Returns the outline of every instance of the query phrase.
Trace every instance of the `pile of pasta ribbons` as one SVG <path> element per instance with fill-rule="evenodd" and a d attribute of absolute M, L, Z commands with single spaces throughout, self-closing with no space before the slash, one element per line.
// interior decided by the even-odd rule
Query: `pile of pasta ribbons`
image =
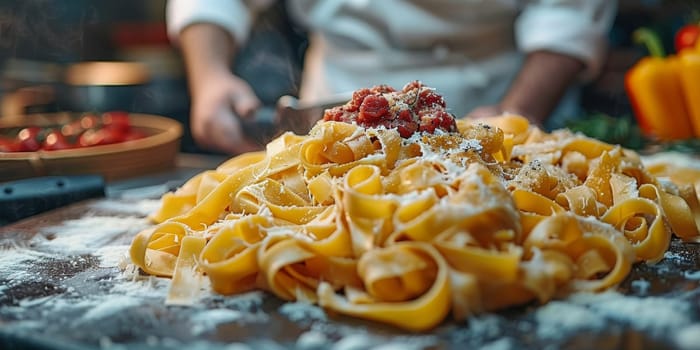
<path fill-rule="evenodd" d="M 563 130 L 545 133 L 520 116 L 506 115 L 480 123 L 458 120 L 458 133 L 418 134 L 403 140 L 395 129 L 365 128 L 342 122 L 319 122 L 306 136 L 285 133 L 267 145 L 266 151 L 236 156 L 215 169 L 200 173 L 174 192 L 163 195 L 161 208 L 150 216 L 157 224 L 135 236 L 130 251 L 132 262 L 148 274 L 173 277 L 168 303 L 190 303 L 202 284 L 196 282 L 205 276 L 217 293 L 234 294 L 253 289 L 264 289 L 283 299 L 307 301 L 342 314 L 391 324 L 408 330 L 423 331 L 437 326 L 451 313 L 458 320 L 476 313 L 537 301 L 542 303 L 575 291 L 601 291 L 622 282 L 636 262 L 659 262 L 668 248 L 673 234 L 685 241 L 697 241 L 700 207 L 694 186 L 661 181 L 645 170 L 637 153 Z"/>

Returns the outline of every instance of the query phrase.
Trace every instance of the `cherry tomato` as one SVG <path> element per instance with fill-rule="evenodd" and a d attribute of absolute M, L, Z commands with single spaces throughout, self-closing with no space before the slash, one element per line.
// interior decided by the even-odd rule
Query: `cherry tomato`
<path fill-rule="evenodd" d="M 694 48 L 700 39 L 700 25 L 693 24 L 689 24 L 682 27 L 677 31 L 674 40 L 676 52 L 679 52 L 685 49 Z"/>
<path fill-rule="evenodd" d="M 82 133 L 85 129 L 83 128 L 81 124 L 82 120 L 80 118 L 79 120 L 75 120 L 69 123 L 62 126 L 61 129 L 61 133 L 66 137 L 76 137 Z"/>
<path fill-rule="evenodd" d="M 41 143 L 40 137 L 42 130 L 40 127 L 33 126 L 22 129 L 17 136 L 17 141 L 19 144 L 19 151 L 26 152 L 31 152 L 39 150 L 41 147 L 42 141 Z"/>
<path fill-rule="evenodd" d="M 73 148 L 73 145 L 68 142 L 62 133 L 56 130 L 51 130 L 47 135 L 42 145 L 42 149 L 48 151 L 68 149 Z"/>
<path fill-rule="evenodd" d="M 94 129 L 92 128 L 97 128 L 99 127 L 101 123 L 100 118 L 93 114 L 87 114 L 80 118 L 80 126 L 83 130 Z"/>
<path fill-rule="evenodd" d="M 98 130 L 93 129 L 87 130 L 81 134 L 78 140 L 78 145 L 81 147 L 86 147 L 111 144 L 115 143 L 122 142 L 125 134 L 109 129 L 103 128 Z"/>
<path fill-rule="evenodd" d="M 18 142 L 14 139 L 0 136 L 0 152 L 17 152 L 20 150 L 20 146 Z"/>
<path fill-rule="evenodd" d="M 105 128 L 116 130 L 123 133 L 128 133 L 130 129 L 130 124 L 128 114 L 127 112 L 119 111 L 112 111 L 110 112 L 106 112 L 102 114 L 102 122 Z"/>

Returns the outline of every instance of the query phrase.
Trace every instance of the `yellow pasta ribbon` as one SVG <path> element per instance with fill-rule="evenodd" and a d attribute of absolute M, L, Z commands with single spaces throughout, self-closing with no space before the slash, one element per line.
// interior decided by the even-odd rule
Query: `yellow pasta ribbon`
<path fill-rule="evenodd" d="M 425 290 L 426 291 L 410 300 L 398 302 L 385 301 L 379 300 L 373 303 L 354 304 L 336 294 L 329 283 L 321 283 L 318 288 L 319 304 L 324 307 L 349 315 L 389 323 L 409 330 L 420 331 L 431 329 L 441 322 L 449 312 L 451 299 L 448 272 L 448 267 L 441 255 L 431 246 L 425 243 L 413 242 L 401 242 L 386 248 L 377 249 L 377 253 L 371 252 L 365 260 L 365 265 L 378 261 L 372 258 L 376 254 L 384 255 L 392 251 L 397 257 L 402 256 L 411 261 L 417 260 L 423 264 L 414 262 L 406 269 L 401 268 L 396 264 L 389 262 L 389 266 L 383 265 L 391 273 L 384 275 L 374 272 L 378 266 L 369 266 L 364 269 L 363 279 L 368 283 L 379 284 L 374 287 L 377 298 L 385 297 L 392 292 L 401 293 L 406 296 L 400 289 L 406 286 L 414 292 Z M 397 272 L 407 272 L 399 276 Z M 359 264 L 364 264 L 362 259 Z"/>
<path fill-rule="evenodd" d="M 669 169 L 646 169 L 636 153 L 563 130 L 545 133 L 520 116 L 508 114 L 484 121 L 457 120 L 458 132 L 415 135 L 404 140 L 396 129 L 368 128 L 341 122 L 318 122 L 306 136 L 286 132 L 268 144 L 265 151 L 236 156 L 217 167 L 194 176 L 179 189 L 162 197 L 160 208 L 149 216 L 155 225 L 135 235 L 129 251 L 133 263 L 149 274 L 173 278 L 167 303 L 192 303 L 201 287 L 199 277 L 206 276 L 217 293 L 234 294 L 253 289 L 264 289 L 285 300 L 299 300 L 318 304 L 335 312 L 385 323 L 413 331 L 428 331 L 442 322 L 450 312 L 458 320 L 476 313 L 537 301 L 541 303 L 574 291 L 600 291 L 620 284 L 636 261 L 655 262 L 663 258 L 673 234 L 689 242 L 699 238 L 700 204 L 696 194 L 697 177 L 672 184 L 653 175 L 671 177 Z"/>

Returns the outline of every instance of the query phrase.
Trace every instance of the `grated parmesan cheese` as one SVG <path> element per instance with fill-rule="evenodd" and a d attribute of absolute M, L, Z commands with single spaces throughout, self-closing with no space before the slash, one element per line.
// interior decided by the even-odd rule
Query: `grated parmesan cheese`
<path fill-rule="evenodd" d="M 691 325 L 684 327 L 674 333 L 674 343 L 682 350 L 700 350 L 700 323 L 696 323 Z"/>

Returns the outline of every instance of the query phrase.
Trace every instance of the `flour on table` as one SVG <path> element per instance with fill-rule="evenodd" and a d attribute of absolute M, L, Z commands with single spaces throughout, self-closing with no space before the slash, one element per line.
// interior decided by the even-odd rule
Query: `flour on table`
<path fill-rule="evenodd" d="M 247 292 L 233 296 L 224 296 L 217 294 L 212 294 L 207 298 L 215 298 L 221 301 L 222 305 L 228 308 L 233 308 L 241 310 L 249 310 L 258 308 L 262 307 L 263 302 L 265 295 L 263 291 L 256 290 Z"/>
<path fill-rule="evenodd" d="M 315 330 L 310 330 L 301 334 L 297 339 L 295 345 L 297 349 L 302 350 L 311 350 L 323 348 L 327 347 L 330 341 L 325 333 Z"/>
<path fill-rule="evenodd" d="M 98 248 L 91 254 L 100 258 L 100 267 L 118 267 L 122 266 L 123 262 L 128 260 L 129 245 L 114 245 L 112 246 L 107 246 Z"/>
<path fill-rule="evenodd" d="M 111 291 L 112 293 L 121 294 L 143 298 L 165 298 L 170 284 L 170 280 L 165 278 L 153 277 L 150 276 L 144 279 L 133 281 L 126 280 L 115 284 Z"/>
<path fill-rule="evenodd" d="M 435 347 L 437 343 L 435 337 L 429 335 L 423 336 L 407 336 L 385 337 L 369 334 L 361 330 L 357 330 L 352 333 L 348 332 L 335 342 L 330 343 L 326 346 L 322 347 L 323 349 L 342 350 L 418 350 Z M 301 348 L 305 350 L 310 348 Z"/>
<path fill-rule="evenodd" d="M 426 349 L 426 346 L 422 344 L 416 343 L 407 342 L 399 340 L 390 340 L 390 341 L 377 345 L 371 348 L 371 350 L 419 350 Z"/>
<path fill-rule="evenodd" d="M 332 345 L 331 350 L 356 350 L 369 349 L 374 346 L 378 345 L 378 340 L 371 336 L 366 334 L 359 333 L 355 334 L 348 335 L 339 340 Z"/>
<path fill-rule="evenodd" d="M 535 319 L 537 323 L 536 333 L 538 337 L 545 339 L 559 338 L 563 335 L 567 335 L 584 330 L 589 330 L 598 331 L 605 327 L 606 322 L 605 316 L 589 308 L 585 305 L 579 305 L 564 301 L 552 301 L 537 308 L 535 315 Z"/>
<path fill-rule="evenodd" d="M 631 282 L 631 286 L 634 292 L 635 291 L 637 294 L 642 295 L 647 295 L 651 286 L 650 282 L 644 279 L 637 279 L 639 280 L 634 280 Z"/>
<path fill-rule="evenodd" d="M 697 323 L 681 328 L 675 332 L 674 337 L 674 343 L 682 350 L 700 350 L 700 323 Z"/>
<path fill-rule="evenodd" d="M 686 271 L 684 272 L 684 276 L 686 279 L 693 280 L 700 280 L 700 270 L 696 270 L 698 271 Z"/>
<path fill-rule="evenodd" d="M 143 301 L 135 297 L 129 296 L 113 296 L 106 300 L 100 300 L 91 308 L 81 316 L 82 321 L 90 322 L 104 319 L 114 315 L 127 309 L 141 305 Z"/>
<path fill-rule="evenodd" d="M 599 293 L 577 293 L 564 300 L 550 302 L 542 306 L 536 311 L 537 335 L 550 338 L 562 338 L 583 330 L 600 331 L 605 329 L 608 320 L 617 321 L 634 329 L 648 333 L 654 336 L 663 336 L 669 331 L 683 327 L 692 323 L 691 314 L 692 307 L 689 301 L 659 297 L 644 297 L 626 296 L 613 291 Z"/>
<path fill-rule="evenodd" d="M 26 270 L 26 266 L 32 262 L 37 261 L 46 261 L 58 257 L 54 254 L 41 252 L 23 248 L 12 248 L 10 249 L 0 249 L 0 278 L 6 279 L 10 282 L 15 281 L 19 281 L 29 279 L 34 277 L 30 272 Z M 0 291 L 9 287 L 7 283 L 3 285 L 0 285 Z"/>
<path fill-rule="evenodd" d="M 151 225 L 147 220 L 141 217 L 87 216 L 83 218 L 65 221 L 60 225 L 44 229 L 30 241 L 30 245 L 36 249 L 66 254 L 89 254 L 100 248 L 109 249 L 109 246 L 129 244 L 135 234 Z"/>
<path fill-rule="evenodd" d="M 211 310 L 207 310 L 196 312 L 190 319 L 193 325 L 192 328 L 192 334 L 198 335 L 216 328 L 220 324 L 238 321 L 245 317 L 245 313 L 237 310 L 223 309 L 213 309 Z"/>
<path fill-rule="evenodd" d="M 480 350 L 506 350 L 517 349 L 518 347 L 514 340 L 506 337 L 507 338 L 501 338 L 497 340 L 487 343 L 480 347 Z"/>
<path fill-rule="evenodd" d="M 279 312 L 286 317 L 292 321 L 296 322 L 306 320 L 326 320 L 326 315 L 322 308 L 312 304 L 304 302 L 290 302 L 286 303 L 279 308 Z"/>
<path fill-rule="evenodd" d="M 671 261 L 675 263 L 682 263 L 687 262 L 689 261 L 689 257 L 685 256 L 685 255 L 670 251 L 666 251 L 664 254 L 664 259 L 670 260 Z"/>
<path fill-rule="evenodd" d="M 126 214 L 146 216 L 154 212 L 160 207 L 161 203 L 160 199 L 146 199 L 135 202 L 126 202 L 122 200 L 108 200 L 98 201 L 92 204 L 91 208 L 119 214 Z"/>

